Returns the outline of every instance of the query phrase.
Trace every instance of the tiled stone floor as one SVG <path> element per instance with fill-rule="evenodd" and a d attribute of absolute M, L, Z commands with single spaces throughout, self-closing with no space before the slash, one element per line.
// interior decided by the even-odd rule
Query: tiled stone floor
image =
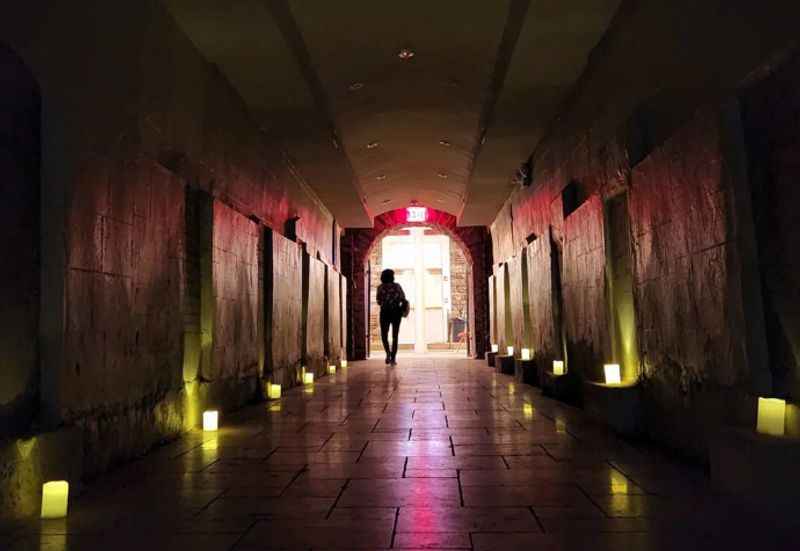
<path fill-rule="evenodd" d="M 153 551 L 179 549 L 203 551 L 287 549 L 368 549 L 581 550 L 800 549 L 800 539 L 769 524 L 770 519 L 738 508 L 711 494 L 705 474 L 670 461 L 654 450 L 633 447 L 585 420 L 581 412 L 542 397 L 537 390 L 495 373 L 481 361 L 403 358 L 396 369 L 387 369 L 382 362 L 363 362 L 318 381 L 312 388 L 287 391 L 282 400 L 223 416 L 218 434 L 196 432 L 90 484 L 63 521 L 36 521 L 0 538 L 0 547 L 18 550 L 120 550 Z"/>

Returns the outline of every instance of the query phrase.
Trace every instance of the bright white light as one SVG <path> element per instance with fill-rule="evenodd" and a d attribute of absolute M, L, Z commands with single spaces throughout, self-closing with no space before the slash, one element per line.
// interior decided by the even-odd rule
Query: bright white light
<path fill-rule="evenodd" d="M 620 368 L 619 364 L 606 364 L 604 368 L 606 384 L 621 384 L 621 379 Z"/>
<path fill-rule="evenodd" d="M 427 219 L 427 207 L 407 207 L 407 222 L 425 222 Z"/>
<path fill-rule="evenodd" d="M 218 430 L 218 411 L 214 410 L 210 410 L 203 413 L 203 430 L 212 432 Z"/>

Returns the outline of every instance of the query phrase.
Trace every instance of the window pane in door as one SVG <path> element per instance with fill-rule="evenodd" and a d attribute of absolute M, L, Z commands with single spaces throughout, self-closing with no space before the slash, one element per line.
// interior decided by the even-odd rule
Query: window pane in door
<path fill-rule="evenodd" d="M 440 308 L 443 306 L 442 291 L 443 284 L 441 271 L 426 270 L 425 277 L 425 308 Z"/>
<path fill-rule="evenodd" d="M 427 268 L 441 268 L 443 263 L 441 243 L 437 241 L 423 243 L 424 265 Z"/>

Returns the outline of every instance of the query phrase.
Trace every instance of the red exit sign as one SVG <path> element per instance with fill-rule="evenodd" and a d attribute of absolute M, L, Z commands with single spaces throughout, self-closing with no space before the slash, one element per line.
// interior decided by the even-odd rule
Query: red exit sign
<path fill-rule="evenodd" d="M 407 207 L 407 222 L 425 222 L 427 219 L 427 207 Z"/>

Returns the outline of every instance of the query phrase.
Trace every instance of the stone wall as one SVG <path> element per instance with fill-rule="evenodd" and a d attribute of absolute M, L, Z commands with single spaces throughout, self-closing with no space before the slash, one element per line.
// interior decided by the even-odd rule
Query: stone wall
<path fill-rule="evenodd" d="M 0 198 L 0 258 L 5 259 L 0 269 L 0 360 L 0 436 L 23 433 L 29 429 L 35 414 L 39 389 L 38 351 L 36 347 L 39 325 L 39 228 L 40 102 L 38 85 L 21 58 L 0 44 Z"/>
<path fill-rule="evenodd" d="M 464 253 L 460 246 L 452 238 L 450 241 L 450 253 L 451 265 L 450 272 L 452 317 L 457 317 L 465 320 L 469 318 L 469 302 L 470 298 L 468 285 L 469 273 L 469 266 Z"/>
<path fill-rule="evenodd" d="M 298 244 L 267 228 L 265 250 L 267 255 L 265 261 L 265 322 L 264 327 L 266 355 L 264 369 L 264 378 L 274 383 L 289 386 L 297 379 L 297 371 L 302 359 L 302 327 L 301 323 L 303 298 L 303 279 L 301 250 Z"/>
<path fill-rule="evenodd" d="M 3 188 L 3 228 L 21 250 L 5 251 L 26 283 L 0 311 L 0 359 L 5 363 L 10 342 L 17 362 L 0 374 L 0 438 L 30 430 L 78 430 L 79 438 L 50 439 L 79 447 L 64 453 L 83 457 L 81 472 L 89 477 L 196 426 L 204 408 L 234 409 L 261 396 L 260 375 L 273 376 L 267 358 L 278 359 L 284 375 L 298 360 L 291 344 L 302 328 L 301 269 L 291 243 L 279 244 L 287 219 L 298 217 L 297 237 L 315 258 L 313 311 L 324 321 L 325 267 L 339 262 L 335 248 L 341 229 L 293 167 L 280 147 L 258 130 L 240 97 L 218 71 L 201 57 L 159 2 L 107 3 L 81 0 L 66 5 L 35 1 L 18 6 L 13 17 L 0 19 L 0 34 L 36 82 L 12 76 L 28 100 L 19 104 L 41 128 L 41 163 L 30 162 L 38 152 L 38 125 L 8 125 L 6 98 L 12 87 L 4 84 L 0 97 L 0 161 Z M 7 510 L 5 503 L 33 503 L 36 496 L 20 496 L 19 491 L 39 491 L 44 469 L 22 471 L 22 465 L 48 465 L 49 448 L 14 439 L 0 445 L 0 495 L 6 497 L 0 516 L 20 514 L 21 509 Z M 266 312 L 295 325 L 272 329 L 285 336 L 283 348 L 267 355 Z M 12 75 L 10 56 L 0 47 L 0 80 Z M 35 186 L 37 166 L 41 166 L 41 203 Z M 9 142 L 25 148 L 23 155 L 9 154 Z M 287 265 L 275 267 L 276 247 Z M 2 274 L 4 293 L 14 282 Z M 318 348 L 322 351 L 324 327 L 320 323 Z M 5 216 L 5 208 L 13 206 L 17 217 Z M 41 117 L 39 109 L 35 83 L 41 94 Z"/>
<path fill-rule="evenodd" d="M 326 280 L 326 267 L 324 263 L 304 253 L 303 260 L 303 308 L 302 312 L 303 328 L 303 364 L 308 372 L 313 372 L 318 376 L 322 375 L 325 363 L 326 345 L 325 322 L 327 314 L 325 308 Z"/>
<path fill-rule="evenodd" d="M 800 199 L 797 183 L 800 173 L 800 55 L 784 64 L 775 65 L 763 80 L 755 81 L 742 95 L 742 106 L 747 144 L 753 203 L 753 213 L 758 251 L 758 269 L 761 279 L 766 334 L 768 339 L 769 359 L 768 363 L 773 382 L 775 394 L 800 398 L 800 316 L 798 290 L 800 286 L 800 255 L 796 254 L 800 225 L 797 209 Z"/>
<path fill-rule="evenodd" d="M 495 259 L 502 262 L 527 253 L 534 346 L 542 349 L 543 363 L 559 355 L 562 331 L 570 370 L 586 381 L 602 380 L 602 363 L 618 359 L 626 342 L 633 348 L 622 366 L 629 381 L 638 381 L 644 403 L 644 434 L 684 454 L 706 461 L 709 437 L 723 425 L 753 426 L 754 396 L 777 393 L 792 398 L 797 381 L 793 332 L 793 248 L 795 229 L 789 185 L 795 173 L 798 84 L 788 26 L 780 22 L 782 15 L 763 6 L 736 2 L 736 8 L 720 9 L 707 5 L 689 11 L 683 2 L 645 6 L 625 2 L 607 35 L 593 53 L 584 76 L 535 153 L 533 184 L 514 192 L 491 227 Z M 630 278 L 616 276 L 626 269 L 625 245 L 629 241 Z M 797 17 L 796 7 L 780 7 L 786 17 Z M 683 29 L 676 35 L 657 31 L 671 26 Z M 619 314 L 632 303 L 633 317 Z M 627 68 L 621 88 L 619 68 Z M 630 292 L 616 288 L 628 281 Z M 626 214 L 624 223 L 613 217 Z"/>

